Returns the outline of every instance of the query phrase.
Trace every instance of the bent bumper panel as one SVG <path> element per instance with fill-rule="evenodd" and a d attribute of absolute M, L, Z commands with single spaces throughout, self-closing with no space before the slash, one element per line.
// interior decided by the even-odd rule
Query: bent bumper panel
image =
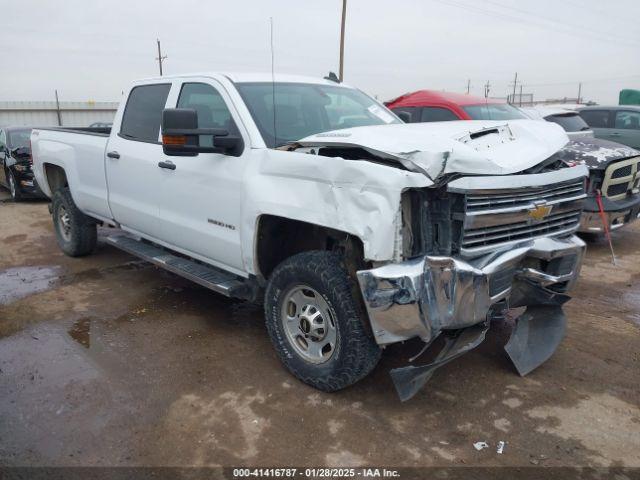
<path fill-rule="evenodd" d="M 543 304 L 557 305 L 566 301 L 566 292 L 573 286 L 578 275 L 586 246 L 576 235 L 564 239 L 542 238 L 529 241 L 513 248 L 469 260 L 450 257 L 428 256 L 357 272 L 358 279 L 376 341 L 382 346 L 418 337 L 427 343 L 442 331 L 465 328 L 487 320 L 493 305 L 509 297 L 511 306 Z"/>

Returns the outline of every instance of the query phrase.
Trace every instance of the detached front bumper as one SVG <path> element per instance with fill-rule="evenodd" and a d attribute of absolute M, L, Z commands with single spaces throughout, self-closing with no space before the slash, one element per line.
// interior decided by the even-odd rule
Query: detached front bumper
<path fill-rule="evenodd" d="M 609 230 L 612 231 L 627 225 L 640 218 L 640 193 L 634 195 L 630 195 L 627 199 L 614 201 L 603 196 L 602 199 L 605 221 Z M 603 221 L 600 215 L 600 210 L 595 196 L 590 196 L 585 199 L 584 204 L 584 210 L 581 216 L 580 227 L 580 232 L 589 233 L 604 233 Z"/>
<path fill-rule="evenodd" d="M 541 305 L 560 305 L 568 298 L 565 294 L 574 284 L 579 273 L 586 244 L 576 236 L 565 238 L 538 238 L 501 251 L 470 260 L 450 257 L 428 256 L 357 272 L 358 279 L 376 341 L 380 345 L 386 345 L 418 337 L 428 343 L 444 331 L 462 329 L 488 321 L 493 306 L 508 298 L 510 307 Z"/>

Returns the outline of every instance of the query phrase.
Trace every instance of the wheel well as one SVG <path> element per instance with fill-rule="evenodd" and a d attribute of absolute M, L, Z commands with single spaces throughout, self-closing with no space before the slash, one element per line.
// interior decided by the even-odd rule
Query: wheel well
<path fill-rule="evenodd" d="M 49 164 L 44 164 L 44 170 L 48 185 L 52 193 L 56 191 L 61 188 L 68 186 L 66 174 L 63 168 L 57 165 Z"/>
<path fill-rule="evenodd" d="M 344 254 L 345 266 L 349 273 L 355 275 L 355 271 L 366 267 L 363 245 L 359 238 L 345 232 L 305 222 L 269 215 L 262 215 L 259 220 L 256 249 L 257 265 L 262 278 L 267 279 L 278 264 L 290 256 L 306 251 L 315 250 L 339 251 Z"/>

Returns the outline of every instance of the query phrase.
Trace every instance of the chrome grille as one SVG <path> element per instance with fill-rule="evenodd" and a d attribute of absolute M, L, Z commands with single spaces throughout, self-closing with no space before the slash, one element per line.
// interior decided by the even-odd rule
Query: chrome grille
<path fill-rule="evenodd" d="M 573 231 L 577 228 L 582 210 L 578 210 L 554 215 L 550 215 L 545 220 L 535 224 L 531 224 L 526 221 L 519 222 L 492 227 L 465 230 L 463 244 L 463 248 L 473 248 L 507 242 L 516 241 Z"/>
<path fill-rule="evenodd" d="M 495 177 L 468 177 L 452 182 L 448 187 L 449 191 L 464 194 L 464 211 L 460 218 L 462 222 L 462 233 L 460 243 L 460 251 L 465 256 L 476 256 L 540 237 L 569 235 L 577 230 L 582 212 L 585 195 L 585 176 L 589 172 L 586 168 L 574 167 L 561 170 L 536 174 Z"/>
<path fill-rule="evenodd" d="M 634 157 L 629 159 L 618 161 L 610 164 L 605 171 L 602 186 L 602 191 L 610 200 L 620 200 L 625 198 L 631 190 L 639 186 L 640 181 L 638 181 L 640 168 L 640 157 Z"/>
<path fill-rule="evenodd" d="M 512 192 L 505 194 L 487 194 L 477 195 L 471 194 L 467 196 L 467 212 L 490 209 L 501 209 L 509 207 L 519 207 L 528 205 L 534 201 L 545 200 L 548 202 L 555 202 L 570 199 L 583 194 L 584 192 L 584 182 L 581 180 L 573 183 L 530 190 L 522 193 Z"/>

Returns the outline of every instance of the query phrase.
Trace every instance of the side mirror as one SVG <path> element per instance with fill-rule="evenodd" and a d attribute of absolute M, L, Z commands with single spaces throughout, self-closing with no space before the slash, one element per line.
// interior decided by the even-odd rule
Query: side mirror
<path fill-rule="evenodd" d="M 409 112 L 403 111 L 399 111 L 397 112 L 393 112 L 405 123 L 411 123 L 411 116 Z"/>
<path fill-rule="evenodd" d="M 174 109 L 164 109 L 162 119 L 162 137 L 163 151 L 166 155 L 175 156 L 195 156 L 201 153 L 221 153 L 233 156 L 241 156 L 244 146 L 241 136 L 231 136 L 226 129 L 208 128 L 198 128 L 198 115 L 196 109 L 180 108 Z M 213 147 L 200 145 L 200 136 L 213 136 Z"/>

